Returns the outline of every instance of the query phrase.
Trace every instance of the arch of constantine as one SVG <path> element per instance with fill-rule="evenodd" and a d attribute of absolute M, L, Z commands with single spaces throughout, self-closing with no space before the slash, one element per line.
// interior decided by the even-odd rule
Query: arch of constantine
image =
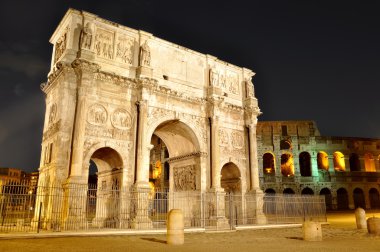
<path fill-rule="evenodd" d="M 223 199 L 227 192 L 244 197 L 248 195 L 256 201 L 250 212 L 248 204 L 243 200 L 240 207 L 244 215 L 253 215 L 252 219 L 257 223 L 265 222 L 260 200 L 263 196 L 259 184 L 256 133 L 257 117 L 260 113 L 252 82 L 253 71 L 220 60 L 213 56 L 202 54 L 158 38 L 147 32 L 132 29 L 106 20 L 87 12 L 69 9 L 49 41 L 54 45 L 48 81 L 40 86 L 46 97 L 46 110 L 43 134 L 39 186 L 48 190 L 56 187 L 63 188 L 64 201 L 56 202 L 55 197 L 39 196 L 36 204 L 49 225 L 54 226 L 53 219 L 61 225 L 68 225 L 88 215 L 89 207 L 88 200 L 92 194 L 99 199 L 92 206 L 95 210 L 93 225 L 96 219 L 99 226 L 106 219 L 114 218 L 125 221 L 124 225 L 134 227 L 149 226 L 150 194 L 152 190 L 169 192 L 169 197 L 200 192 L 206 192 L 220 200 L 209 200 L 208 213 L 216 226 L 224 227 L 228 220 Z M 199 200 L 189 197 L 188 208 L 183 211 L 190 213 Z M 111 201 L 112 193 L 117 191 L 119 202 Z"/>

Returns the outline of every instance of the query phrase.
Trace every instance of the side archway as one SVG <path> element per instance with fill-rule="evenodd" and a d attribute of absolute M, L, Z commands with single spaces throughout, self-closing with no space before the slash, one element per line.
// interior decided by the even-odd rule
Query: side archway
<path fill-rule="evenodd" d="M 318 168 L 319 170 L 323 170 L 328 171 L 329 169 L 329 165 L 328 154 L 326 152 L 322 151 L 321 151 L 319 152 L 318 152 L 317 156 L 317 160 Z"/>
<path fill-rule="evenodd" d="M 314 192 L 311 188 L 307 187 L 305 188 L 301 191 L 302 196 L 303 195 L 314 195 Z"/>
<path fill-rule="evenodd" d="M 373 155 L 371 153 L 367 153 L 364 155 L 364 159 L 365 171 L 368 172 L 376 172 L 376 170 L 375 161 Z"/>
<path fill-rule="evenodd" d="M 275 175 L 275 159 L 273 154 L 268 152 L 263 155 L 263 174 L 268 175 Z"/>
<path fill-rule="evenodd" d="M 337 151 L 333 153 L 333 159 L 334 167 L 335 171 L 344 171 L 346 170 L 345 165 L 345 161 L 344 156 L 341 152 Z"/>
<path fill-rule="evenodd" d="M 337 191 L 337 208 L 340 210 L 345 210 L 349 208 L 348 193 L 346 189 L 344 188 L 339 188 Z"/>
<path fill-rule="evenodd" d="M 299 160 L 300 170 L 301 176 L 306 176 L 308 177 L 312 175 L 311 166 L 311 157 L 309 153 L 307 152 L 301 152 L 299 156 Z"/>
<path fill-rule="evenodd" d="M 355 153 L 351 153 L 349 158 L 350 170 L 351 171 L 361 171 L 360 163 L 359 158 L 359 156 Z"/>
<path fill-rule="evenodd" d="M 365 198 L 363 190 L 360 188 L 355 188 L 353 192 L 354 202 L 355 208 L 361 207 L 361 208 L 365 209 Z"/>
<path fill-rule="evenodd" d="M 226 191 L 224 192 L 233 193 L 240 193 L 241 191 L 241 174 L 239 169 L 238 166 L 231 162 L 229 162 L 222 167 L 221 172 L 221 187 Z"/>
<path fill-rule="evenodd" d="M 295 194 L 294 190 L 290 188 L 286 188 L 283 190 L 283 194 Z"/>
<path fill-rule="evenodd" d="M 320 195 L 324 195 L 325 197 L 325 201 L 326 209 L 328 210 L 332 210 L 332 195 L 330 189 L 326 188 L 323 188 L 322 190 L 321 188 Z"/>
<path fill-rule="evenodd" d="M 292 154 L 288 153 L 285 153 L 281 155 L 281 171 L 282 175 L 286 177 L 290 177 L 294 176 L 294 163 Z"/>
<path fill-rule="evenodd" d="M 379 191 L 375 188 L 371 188 L 369 191 L 369 195 L 370 205 L 371 209 L 380 209 L 380 202 Z"/>

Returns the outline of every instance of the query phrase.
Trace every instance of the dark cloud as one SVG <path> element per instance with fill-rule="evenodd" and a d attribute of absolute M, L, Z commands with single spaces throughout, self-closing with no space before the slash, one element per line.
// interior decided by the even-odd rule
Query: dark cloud
<path fill-rule="evenodd" d="M 263 114 L 259 120 L 298 120 L 309 119 L 316 120 L 322 134 L 380 138 L 380 107 L 376 105 L 377 95 L 380 91 L 380 58 L 379 5 L 376 1 L 327 1 L 323 0 L 295 1 L 190 1 L 186 2 L 170 0 L 160 1 L 127 0 L 119 1 L 72 1 L 68 0 L 44 1 L 1 0 L 0 8 L 0 166 L 15 166 L 27 169 L 38 167 L 44 109 L 43 96 L 38 85 L 45 80 L 49 70 L 52 46 L 47 42 L 69 7 L 94 13 L 101 17 L 126 26 L 151 32 L 156 36 L 200 52 L 210 54 L 234 64 L 252 69 L 257 73 L 254 79 L 256 94 Z"/>

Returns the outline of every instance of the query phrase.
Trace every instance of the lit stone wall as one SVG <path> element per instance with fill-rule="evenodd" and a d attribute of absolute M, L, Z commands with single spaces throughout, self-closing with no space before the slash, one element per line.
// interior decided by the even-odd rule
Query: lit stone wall
<path fill-rule="evenodd" d="M 298 194 L 304 193 L 323 194 L 329 191 L 331 195 L 331 208 L 345 208 L 339 204 L 338 190 L 347 192 L 348 199 L 347 207 L 354 208 L 361 204 L 366 208 L 378 208 L 378 197 L 380 177 L 380 140 L 348 137 L 335 137 L 321 136 L 315 122 L 311 121 L 263 121 L 258 123 L 257 131 L 258 137 L 258 156 L 259 162 L 260 184 L 263 191 L 282 193 L 285 189 L 289 189 Z M 293 156 L 294 175 L 285 176 L 281 169 L 284 165 L 284 160 L 280 160 L 283 154 L 289 154 Z M 268 158 L 264 163 L 264 156 L 267 152 L 266 158 L 273 156 L 274 172 L 266 172 L 265 168 L 271 168 L 271 163 Z M 310 171 L 301 170 L 303 166 L 307 170 L 309 159 Z"/>

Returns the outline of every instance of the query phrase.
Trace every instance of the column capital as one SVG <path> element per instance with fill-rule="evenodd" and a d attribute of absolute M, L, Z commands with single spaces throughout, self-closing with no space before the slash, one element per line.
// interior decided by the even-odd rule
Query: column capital
<path fill-rule="evenodd" d="M 246 123 L 246 127 L 250 129 L 250 130 L 254 130 L 256 133 L 257 123 L 258 122 L 257 118 L 253 118 L 255 119 L 252 119 L 248 122 Z"/>
<path fill-rule="evenodd" d="M 144 107 L 145 109 L 148 105 L 148 101 L 146 100 L 140 100 L 136 102 L 136 106 L 137 104 L 140 108 Z"/>
<path fill-rule="evenodd" d="M 77 75 L 83 73 L 83 71 L 86 71 L 90 73 L 94 73 L 99 71 L 100 70 L 100 66 L 98 64 L 90 62 L 86 60 L 80 59 L 75 59 L 71 64 L 72 67 Z"/>

